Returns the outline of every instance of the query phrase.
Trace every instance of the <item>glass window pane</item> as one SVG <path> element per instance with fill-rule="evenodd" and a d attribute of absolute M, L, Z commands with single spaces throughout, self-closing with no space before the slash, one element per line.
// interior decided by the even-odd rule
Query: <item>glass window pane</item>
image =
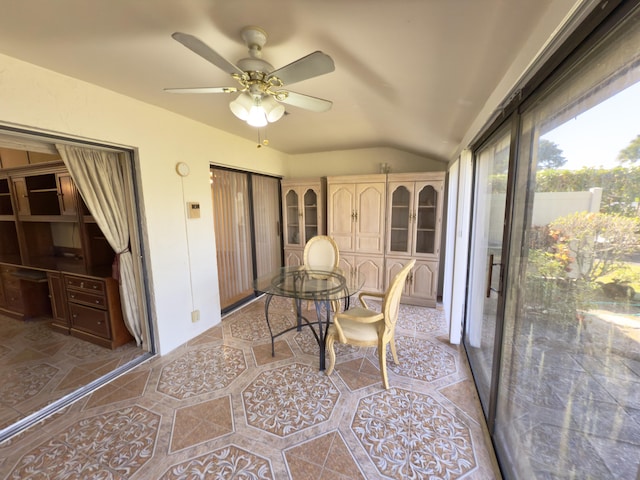
<path fill-rule="evenodd" d="M 495 425 L 496 448 L 507 478 L 633 479 L 639 474 L 640 454 L 640 273 L 638 203 L 640 199 L 640 49 L 640 17 L 636 14 L 565 76 L 557 86 L 522 116 L 518 177 L 514 195 L 515 211 L 505 310 L 500 382 Z"/>
<path fill-rule="evenodd" d="M 483 409 L 488 416 L 490 404 L 491 384 L 494 365 L 494 350 L 495 346 L 499 281 L 506 196 L 504 188 L 507 173 L 510 142 L 510 134 L 508 130 L 502 130 L 492 137 L 477 154 L 475 163 L 474 212 L 470 259 L 469 283 L 464 338 L 465 345 Z M 486 293 L 490 286 L 491 292 L 488 297 Z"/>

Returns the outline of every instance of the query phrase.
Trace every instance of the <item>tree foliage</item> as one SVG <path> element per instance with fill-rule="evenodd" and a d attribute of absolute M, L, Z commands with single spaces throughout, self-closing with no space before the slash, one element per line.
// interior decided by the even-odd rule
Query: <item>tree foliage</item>
<path fill-rule="evenodd" d="M 631 141 L 629 145 L 619 152 L 617 159 L 621 163 L 634 163 L 640 159 L 640 134 Z"/>
<path fill-rule="evenodd" d="M 557 169 L 563 166 L 567 163 L 567 159 L 562 155 L 562 151 L 555 142 L 545 139 L 540 139 L 538 147 L 538 160 L 537 165 L 539 170 L 553 169 Z"/>
<path fill-rule="evenodd" d="M 609 214 L 586 212 L 578 212 L 559 218 L 549 224 L 549 234 L 553 239 L 551 251 L 561 255 L 573 277 L 586 281 L 590 283 L 620 268 L 620 262 L 625 256 L 638 251 L 638 237 L 637 233 L 640 227 L 640 219 Z"/>

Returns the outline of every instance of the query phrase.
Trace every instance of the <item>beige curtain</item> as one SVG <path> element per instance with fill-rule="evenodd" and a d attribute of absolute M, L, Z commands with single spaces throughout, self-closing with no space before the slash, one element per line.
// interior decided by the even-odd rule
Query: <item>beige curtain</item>
<path fill-rule="evenodd" d="M 116 253 L 116 260 L 119 266 L 119 280 L 122 309 L 126 326 L 135 339 L 138 346 L 142 344 L 142 327 L 138 309 L 139 301 L 135 281 L 133 260 L 129 247 L 130 236 L 125 193 L 123 166 L 117 153 L 67 145 L 57 144 L 57 148 L 91 214 L 112 248 Z"/>
<path fill-rule="evenodd" d="M 250 226 L 249 198 L 249 191 L 247 175 L 242 173 L 212 168 L 212 200 L 214 208 L 214 224 L 221 307 L 224 309 L 253 294 L 252 249 Z"/>
<path fill-rule="evenodd" d="M 279 182 L 277 178 L 259 175 L 252 175 L 253 214 L 255 234 L 256 252 L 256 268 L 258 277 L 266 274 L 281 266 L 281 245 L 280 222 L 280 199 Z"/>

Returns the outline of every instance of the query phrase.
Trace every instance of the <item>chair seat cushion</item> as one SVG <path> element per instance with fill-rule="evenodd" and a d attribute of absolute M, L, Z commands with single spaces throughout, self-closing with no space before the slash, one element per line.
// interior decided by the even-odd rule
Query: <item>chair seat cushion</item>
<path fill-rule="evenodd" d="M 356 318 L 367 319 L 380 316 L 380 313 L 359 307 L 354 307 L 343 313 L 339 314 L 337 320 L 346 338 L 362 342 L 370 342 L 374 345 L 378 340 L 378 331 L 384 321 L 383 319 L 369 323 L 364 323 Z"/>

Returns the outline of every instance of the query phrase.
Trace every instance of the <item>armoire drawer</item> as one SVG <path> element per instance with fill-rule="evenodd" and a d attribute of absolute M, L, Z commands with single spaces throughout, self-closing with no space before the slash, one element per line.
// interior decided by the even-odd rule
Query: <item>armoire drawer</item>
<path fill-rule="evenodd" d="M 67 295 L 68 301 L 83 304 L 89 306 L 93 306 L 97 308 L 106 308 L 106 300 L 104 295 L 89 293 L 83 292 L 85 291 L 67 289 Z"/>
<path fill-rule="evenodd" d="M 65 282 L 67 288 L 71 288 L 88 291 L 99 292 L 103 294 L 105 289 L 104 282 L 100 280 L 89 279 L 82 277 L 78 277 L 69 275 L 65 275 Z"/>
<path fill-rule="evenodd" d="M 103 310 L 84 306 L 72 303 L 69 303 L 69 308 L 71 319 L 71 327 L 83 331 L 105 338 L 110 338 L 109 317 L 108 312 Z"/>

